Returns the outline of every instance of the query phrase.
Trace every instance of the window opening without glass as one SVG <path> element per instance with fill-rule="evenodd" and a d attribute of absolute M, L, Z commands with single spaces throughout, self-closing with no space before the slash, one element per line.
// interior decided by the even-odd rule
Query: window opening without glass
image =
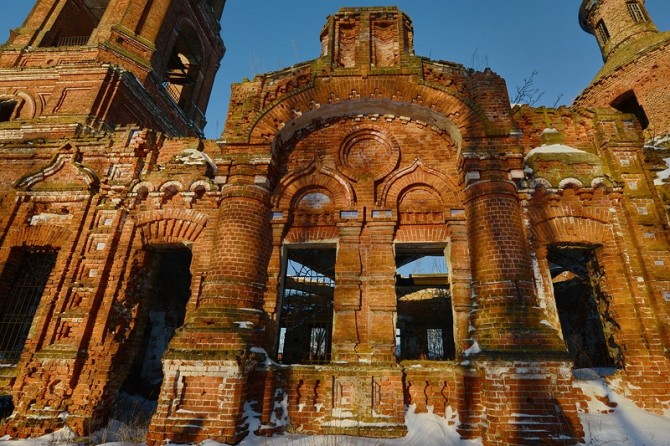
<path fill-rule="evenodd" d="M 31 325 L 52 271 L 56 263 L 57 251 L 51 248 L 23 247 L 11 248 L 10 254 L 0 279 L 0 363 L 9 364 L 17 363 L 27 340 Z"/>
<path fill-rule="evenodd" d="M 599 268 L 593 247 L 583 246 L 554 246 L 549 248 L 547 258 L 549 262 L 557 308 L 564 339 L 569 352 L 573 358 L 576 368 L 609 367 L 618 365 L 621 353 L 612 336 L 612 331 L 619 326 L 609 313 L 609 297 L 601 290 L 601 282 L 604 278 L 603 271 Z"/>
<path fill-rule="evenodd" d="M 397 303 L 396 356 L 400 359 L 409 359 L 446 360 L 455 358 L 455 347 L 453 331 L 453 316 L 448 276 L 443 247 L 399 245 L 396 249 L 396 289 Z"/>
<path fill-rule="evenodd" d="M 332 335 L 333 303 L 335 284 L 335 271 L 336 251 L 335 247 L 313 247 L 307 248 L 293 247 L 286 250 L 286 259 L 279 322 L 279 335 L 277 353 L 278 361 L 289 364 L 322 364 L 330 361 Z"/>

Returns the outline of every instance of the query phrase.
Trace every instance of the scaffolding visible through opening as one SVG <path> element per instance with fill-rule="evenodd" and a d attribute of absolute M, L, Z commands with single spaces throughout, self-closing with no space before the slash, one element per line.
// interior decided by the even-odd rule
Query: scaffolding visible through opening
<path fill-rule="evenodd" d="M 335 271 L 336 249 L 332 247 L 295 247 L 286 250 L 286 261 L 279 321 L 277 356 L 279 362 L 290 364 L 321 364 L 330 362 L 332 336 L 333 306 L 335 283 Z"/>
<path fill-rule="evenodd" d="M 400 245 L 396 247 L 396 285 L 397 307 L 396 342 L 396 357 L 401 360 L 406 359 L 447 360 L 455 358 L 455 347 L 453 327 L 453 315 L 449 282 L 444 253 L 444 247 Z"/>

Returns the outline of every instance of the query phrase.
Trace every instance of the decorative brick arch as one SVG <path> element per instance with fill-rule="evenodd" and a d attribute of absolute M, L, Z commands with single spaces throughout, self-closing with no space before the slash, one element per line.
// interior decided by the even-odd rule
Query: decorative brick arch
<path fill-rule="evenodd" d="M 582 212 L 582 216 L 556 216 L 533 224 L 531 229 L 533 236 L 533 240 L 540 245 L 545 245 L 557 243 L 568 243 L 598 245 L 604 244 L 611 236 L 611 229 L 607 223 L 598 219 L 595 215 L 587 216 L 588 212 Z"/>
<path fill-rule="evenodd" d="M 204 214 L 194 211 L 186 209 L 182 209 L 166 208 L 168 209 L 150 211 L 140 214 L 135 218 L 142 237 L 143 244 L 148 245 L 152 245 L 185 243 L 194 243 L 205 228 L 208 217 Z"/>
<path fill-rule="evenodd" d="M 458 207 L 462 202 L 457 191 L 459 190 L 447 176 L 424 165 L 420 160 L 416 160 L 412 165 L 404 169 L 397 171 L 386 180 L 383 185 L 377 201 L 377 206 L 384 208 L 393 208 L 397 207 L 402 196 L 412 189 L 420 186 L 427 187 L 440 202 L 440 207 L 449 206 Z"/>
<path fill-rule="evenodd" d="M 485 136 L 490 133 L 491 124 L 481 111 L 469 105 L 462 99 L 449 92 L 422 83 L 403 80 L 391 83 L 385 78 L 358 79 L 352 84 L 350 78 L 343 79 L 333 78 L 328 82 L 292 91 L 263 110 L 247 134 L 247 141 L 251 143 L 273 143 L 275 151 L 298 138 L 303 132 L 313 130 L 334 120 L 344 117 L 372 114 L 402 116 L 418 120 L 448 132 L 459 148 L 464 135 L 473 136 Z M 427 103 L 426 98 L 430 98 L 430 106 L 419 105 L 420 102 Z M 352 92 L 358 94 L 363 99 L 351 98 Z"/>
<path fill-rule="evenodd" d="M 318 161 L 314 161 L 306 168 L 293 173 L 285 177 L 277 187 L 272 201 L 275 209 L 287 210 L 291 209 L 295 206 L 297 199 L 304 195 L 304 193 L 311 190 L 318 191 L 324 191 L 334 203 L 338 209 L 349 209 L 353 207 L 356 200 L 355 193 L 349 182 L 341 176 L 335 172 L 322 166 Z"/>

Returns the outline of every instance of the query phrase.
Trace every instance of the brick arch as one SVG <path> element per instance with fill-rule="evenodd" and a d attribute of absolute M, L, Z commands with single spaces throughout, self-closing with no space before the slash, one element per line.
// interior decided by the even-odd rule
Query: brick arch
<path fill-rule="evenodd" d="M 337 173 L 320 165 L 319 161 L 315 161 L 306 168 L 290 174 L 282 179 L 276 189 L 272 201 L 275 209 L 289 210 L 295 206 L 296 200 L 309 190 L 322 191 L 326 192 L 329 197 L 338 209 L 348 209 L 353 207 L 356 200 L 355 193 L 350 183 Z"/>
<path fill-rule="evenodd" d="M 580 244 L 603 245 L 611 236 L 611 230 L 608 224 L 595 218 L 584 216 L 579 217 L 569 216 L 558 216 L 533 224 L 531 230 L 534 240 L 541 245 L 547 245 L 557 243 L 571 243 Z"/>
<path fill-rule="evenodd" d="M 384 208 L 396 208 L 399 204 L 399 200 L 407 193 L 413 189 L 423 186 L 432 191 L 434 196 L 438 198 L 442 207 L 449 206 L 458 207 L 462 201 L 458 193 L 458 189 L 447 176 L 424 165 L 420 160 L 416 160 L 412 165 L 404 169 L 399 170 L 392 175 L 383 183 L 377 202 L 377 206 Z"/>
<path fill-rule="evenodd" d="M 31 119 L 38 115 L 42 114 L 42 103 L 33 96 L 29 91 L 19 90 L 11 94 L 6 94 L 0 95 L 0 100 L 11 100 L 16 101 L 16 105 L 12 113 L 11 120 L 20 119 Z"/>
<path fill-rule="evenodd" d="M 292 91 L 263 110 L 254 124 L 250 128 L 247 138 L 249 143 L 274 143 L 274 151 L 291 142 L 305 131 L 313 130 L 317 126 L 339 118 L 364 114 L 371 114 L 403 116 L 418 120 L 447 131 L 460 148 L 463 136 L 486 136 L 491 123 L 481 111 L 469 105 L 462 99 L 449 92 L 422 84 L 402 79 L 396 82 L 389 82 L 387 78 L 370 78 L 353 81 L 349 78 L 343 79 L 333 78 L 328 82 Z M 354 92 L 361 98 L 350 98 Z M 418 105 L 426 102 L 430 101 L 430 106 Z"/>
<path fill-rule="evenodd" d="M 53 224 L 46 223 L 33 226 L 26 226 L 17 231 L 13 232 L 7 241 L 6 246 L 50 246 L 55 248 L 59 248 L 67 245 L 74 232 L 69 228 Z"/>
<path fill-rule="evenodd" d="M 150 245 L 186 243 L 195 243 L 199 236 L 206 227 L 208 217 L 204 214 L 194 211 L 186 209 L 181 209 L 170 208 L 162 210 L 156 210 L 150 211 L 140 214 L 136 217 L 136 224 L 141 233 L 143 244 Z"/>

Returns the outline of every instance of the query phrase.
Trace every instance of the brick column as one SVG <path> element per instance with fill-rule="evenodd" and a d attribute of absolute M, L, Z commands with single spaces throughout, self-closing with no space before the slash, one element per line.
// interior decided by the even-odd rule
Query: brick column
<path fill-rule="evenodd" d="M 447 257 L 449 268 L 450 287 L 454 317 L 454 341 L 457 355 L 470 347 L 469 333 L 470 315 L 472 309 L 470 259 L 467 236 L 467 229 L 463 221 L 449 222 L 450 241 L 448 245 Z"/>
<path fill-rule="evenodd" d="M 208 439 L 235 444 L 248 433 L 240 425 L 246 396 L 248 376 L 259 358 L 249 349 L 260 344 L 262 336 L 262 300 L 267 279 L 267 265 L 271 250 L 270 204 L 268 190 L 258 185 L 232 183 L 224 187 L 216 232 L 211 249 L 210 261 L 211 265 L 197 309 L 187 317 L 185 325 L 176 335 L 163 359 L 164 380 L 157 410 L 152 420 L 148 437 L 148 444 L 159 444 L 168 439 L 178 443 L 198 442 Z"/>
<path fill-rule="evenodd" d="M 375 363 L 396 363 L 395 348 L 394 315 L 397 309 L 395 283 L 395 259 L 393 245 L 395 230 L 395 222 L 371 222 L 367 224 L 368 241 L 365 271 L 366 280 L 363 285 L 363 307 L 369 310 L 362 313 L 368 313 L 367 342 L 368 358 L 360 357 Z M 363 354 L 365 346 L 360 346 L 364 348 L 358 348 L 359 354 Z"/>
<path fill-rule="evenodd" d="M 358 330 L 357 312 L 361 311 L 361 286 L 360 282 L 362 269 L 360 255 L 360 246 L 361 222 L 342 224 L 339 228 L 339 243 L 335 271 L 337 284 L 334 294 L 334 310 L 331 361 L 336 362 L 357 361 L 355 349 L 360 342 L 360 336 Z"/>
<path fill-rule="evenodd" d="M 555 330 L 542 323 L 544 315 L 537 305 L 528 244 L 525 238 L 520 206 L 514 183 L 502 180 L 477 181 L 466 188 L 466 214 L 476 312 L 474 316 L 475 338 L 484 352 L 491 351 L 564 351 L 565 347 Z"/>
<path fill-rule="evenodd" d="M 564 344 L 556 330 L 545 322 L 545 315 L 538 305 L 534 286 L 530 249 L 526 241 L 520 205 L 514 183 L 495 178 L 472 184 L 466 188 L 466 214 L 472 273 L 474 339 L 480 348 L 468 351 L 471 365 L 481 373 L 481 404 L 487 408 L 488 422 L 484 424 L 482 433 L 485 444 L 495 445 L 540 443 L 545 444 L 574 444 L 583 434 L 576 411 L 575 401 L 571 391 L 571 363 Z"/>

